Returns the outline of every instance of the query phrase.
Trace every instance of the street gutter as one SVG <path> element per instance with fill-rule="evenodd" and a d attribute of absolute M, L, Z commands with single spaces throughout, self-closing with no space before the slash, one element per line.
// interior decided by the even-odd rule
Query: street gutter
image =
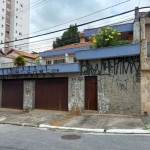
<path fill-rule="evenodd" d="M 101 133 L 111 133 L 126 134 L 150 134 L 150 130 L 134 129 L 94 129 L 82 128 L 68 127 L 56 126 L 52 126 L 44 124 L 40 124 L 39 127 L 39 128 L 43 128 L 54 129 L 52 130 L 56 129 L 60 130 L 64 130 L 69 131 L 67 130 L 78 131 L 86 132 Z"/>

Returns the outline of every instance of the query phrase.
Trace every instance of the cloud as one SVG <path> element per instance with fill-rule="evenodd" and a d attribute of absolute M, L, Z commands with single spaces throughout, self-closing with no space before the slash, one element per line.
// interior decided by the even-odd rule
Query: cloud
<path fill-rule="evenodd" d="M 78 18 L 103 9 L 114 5 L 123 2 L 127 0 L 76 0 L 51 0 L 53 1 L 46 0 L 49 1 L 49 2 L 34 9 L 31 9 L 31 10 L 30 33 L 47 28 L 52 27 L 59 24 Z M 79 24 L 97 19 L 120 13 L 123 12 L 133 9 L 138 5 L 138 0 L 130 0 L 129 2 L 123 3 L 123 4 L 100 12 L 85 18 L 74 21 L 70 23 L 64 24 L 64 25 L 49 29 L 49 30 L 42 31 L 31 35 L 35 35 L 40 34 L 47 32 L 53 31 L 64 28 L 68 27 L 70 24 L 74 24 L 75 23 Z M 100 25 L 107 23 L 112 20 L 115 21 L 115 17 L 114 19 L 105 20 L 100 22 L 98 22 L 84 26 L 79 28 L 79 30 L 82 30 L 90 27 L 94 27 L 94 26 L 99 24 Z M 59 33 L 53 34 L 52 34 L 48 36 L 40 37 L 33 40 L 36 40 L 45 38 L 58 36 L 62 34 L 62 32 Z M 140 7 L 149 5 L 150 1 L 150 0 L 141 0 L 140 5 Z M 134 14 L 134 11 L 133 13 L 125 15 L 124 17 L 129 16 Z M 31 4 L 32 3 L 37 0 L 31 0 Z M 123 17 L 119 17 L 122 19 L 123 19 Z"/>

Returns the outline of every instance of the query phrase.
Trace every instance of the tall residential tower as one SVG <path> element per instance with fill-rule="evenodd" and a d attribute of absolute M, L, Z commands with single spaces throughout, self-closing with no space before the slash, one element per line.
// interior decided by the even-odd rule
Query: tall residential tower
<path fill-rule="evenodd" d="M 28 51 L 29 49 L 29 47 L 25 47 L 25 49 L 24 50 L 21 44 L 30 42 L 29 41 L 28 39 L 26 40 L 17 41 L 17 40 L 28 37 L 29 36 L 29 32 L 30 14 L 30 0 L 0 0 L 0 45 L 0 49 L 2 49 L 2 51 L 6 53 L 12 48 L 16 48 L 24 51 Z M 7 42 L 8 41 L 16 41 L 14 42 L 2 44 L 1 43 Z"/>

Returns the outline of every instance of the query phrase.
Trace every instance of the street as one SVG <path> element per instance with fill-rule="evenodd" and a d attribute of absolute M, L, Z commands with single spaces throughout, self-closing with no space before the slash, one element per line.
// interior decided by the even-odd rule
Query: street
<path fill-rule="evenodd" d="M 19 126 L 5 125 L 1 124 L 0 127 L 0 150 L 64 150 L 62 149 L 69 150 L 121 150 L 149 150 L 150 148 L 150 135 L 119 135 L 113 134 L 115 135 L 105 134 L 83 133 L 72 132 L 54 131 L 47 130 L 36 128 L 27 127 Z M 74 140 L 70 140 L 62 139 L 61 137 L 65 135 L 77 135 L 81 137 L 81 138 Z"/>

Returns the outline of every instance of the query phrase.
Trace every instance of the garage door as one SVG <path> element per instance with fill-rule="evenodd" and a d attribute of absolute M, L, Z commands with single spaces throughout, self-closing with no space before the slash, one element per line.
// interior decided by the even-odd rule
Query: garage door
<path fill-rule="evenodd" d="M 21 109 L 23 109 L 23 80 L 3 80 L 2 85 L 2 107 L 5 108 Z"/>
<path fill-rule="evenodd" d="M 55 110 L 68 111 L 68 78 L 53 78 L 49 79 L 37 79 L 36 81 L 35 98 L 35 108 L 38 109 L 44 109 Z"/>

